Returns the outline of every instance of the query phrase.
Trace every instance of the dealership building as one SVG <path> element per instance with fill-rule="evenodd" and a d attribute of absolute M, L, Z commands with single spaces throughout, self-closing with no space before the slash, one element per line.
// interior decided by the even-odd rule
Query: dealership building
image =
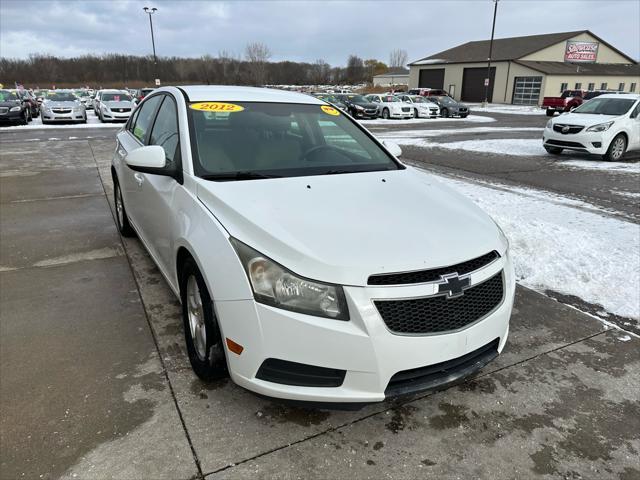
<path fill-rule="evenodd" d="M 491 102 L 527 105 L 541 104 L 544 96 L 558 96 L 566 89 L 601 90 L 614 90 L 638 93 L 640 78 L 640 64 L 588 30 L 579 31 L 497 39 L 493 41 L 488 97 Z M 469 42 L 410 63 L 409 88 L 421 87 L 443 89 L 456 99 L 469 102 L 480 102 L 484 100 L 490 40 Z"/>

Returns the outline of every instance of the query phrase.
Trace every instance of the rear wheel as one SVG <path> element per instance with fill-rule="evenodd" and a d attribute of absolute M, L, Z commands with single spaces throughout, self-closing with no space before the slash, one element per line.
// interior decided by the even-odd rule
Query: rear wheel
<path fill-rule="evenodd" d="M 116 213 L 116 217 L 117 225 L 118 229 L 122 236 L 127 237 L 131 237 L 135 236 L 135 232 L 131 226 L 129 222 L 120 188 L 119 182 L 115 178 L 114 183 L 114 201 Z"/>
<path fill-rule="evenodd" d="M 555 110 L 551 109 L 547 109 L 546 111 L 546 115 L 550 117 L 554 116 L 555 112 Z"/>
<path fill-rule="evenodd" d="M 419 118 L 419 116 L 418 109 L 414 109 L 414 118 Z"/>
<path fill-rule="evenodd" d="M 29 121 L 29 115 L 27 110 L 25 110 L 20 118 L 19 122 L 18 120 L 19 125 L 27 125 Z"/>
<path fill-rule="evenodd" d="M 191 366 L 198 377 L 205 381 L 213 381 L 227 376 L 228 372 L 222 336 L 219 327 L 212 300 L 203 277 L 198 268 L 196 263 L 192 258 L 188 258 L 181 269 L 180 288 L 186 344 Z"/>
<path fill-rule="evenodd" d="M 624 155 L 626 151 L 627 145 L 627 140 L 623 134 L 618 134 L 612 141 L 605 155 L 603 155 L 603 159 L 607 161 L 617 161 L 621 160 Z"/>
<path fill-rule="evenodd" d="M 388 120 L 390 115 L 389 114 L 389 110 L 386 108 L 384 108 L 382 112 L 382 116 L 383 118 Z"/>
<path fill-rule="evenodd" d="M 563 149 L 558 147 L 544 146 L 545 150 L 550 154 L 555 155 L 559 155 L 562 153 Z"/>
<path fill-rule="evenodd" d="M 441 111 L 441 116 L 445 118 L 448 118 L 449 116 L 449 112 L 447 108 L 443 108 Z"/>

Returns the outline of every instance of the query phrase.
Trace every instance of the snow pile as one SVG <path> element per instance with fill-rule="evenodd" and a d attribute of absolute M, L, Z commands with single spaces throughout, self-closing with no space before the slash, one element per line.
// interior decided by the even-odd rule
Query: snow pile
<path fill-rule="evenodd" d="M 426 148 L 439 148 L 453 150 L 464 150 L 479 153 L 487 153 L 501 155 L 524 156 L 541 156 L 548 155 L 545 149 L 543 148 L 541 139 L 493 139 L 471 140 L 443 143 L 430 142 L 412 138 L 393 140 L 400 145 L 416 146 Z"/>
<path fill-rule="evenodd" d="M 424 129 L 406 130 L 388 131 L 374 134 L 381 139 L 388 139 L 392 140 L 401 139 L 435 137 L 445 135 L 470 134 L 478 133 L 531 132 L 538 132 L 542 133 L 544 129 L 537 127 L 467 127 L 463 128 L 437 129 Z"/>
<path fill-rule="evenodd" d="M 443 118 L 445 117 L 427 118 L 413 118 L 402 120 L 386 119 L 358 120 L 363 126 L 374 125 L 409 125 L 423 123 L 448 122 L 469 123 L 488 123 L 497 121 L 493 118 L 485 116 L 477 116 L 472 114 L 465 118 L 453 117 Z"/>
<path fill-rule="evenodd" d="M 542 292 L 549 289 L 568 295 L 574 295 L 589 303 L 601 305 L 607 312 L 626 317 L 640 319 L 640 225 L 605 216 L 594 209 L 587 211 L 577 201 L 539 191 L 501 186 L 482 185 L 436 175 L 439 180 L 469 197 L 495 219 L 510 240 L 512 257 L 514 261 L 517 281 L 523 285 Z"/>
<path fill-rule="evenodd" d="M 543 109 L 536 105 L 522 105 L 500 104 L 489 104 L 485 107 L 478 103 L 472 103 L 468 105 L 473 112 L 479 112 L 509 114 L 526 115 L 545 115 L 546 113 L 545 109 Z"/>
<path fill-rule="evenodd" d="M 566 161 L 560 162 L 560 165 L 575 169 L 580 169 L 597 170 L 610 172 L 627 173 L 640 173 L 640 163 L 611 162 L 582 160 L 573 160 L 571 161 Z"/>

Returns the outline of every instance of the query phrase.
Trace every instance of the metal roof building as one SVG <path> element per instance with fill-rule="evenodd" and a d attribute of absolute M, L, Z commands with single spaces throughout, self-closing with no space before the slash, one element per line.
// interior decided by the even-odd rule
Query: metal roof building
<path fill-rule="evenodd" d="M 496 103 L 507 103 L 531 105 L 540 104 L 544 96 L 559 96 L 564 89 L 582 89 L 586 90 L 603 89 L 637 92 L 640 81 L 640 64 L 588 30 L 498 39 L 494 39 L 489 84 L 489 100 Z M 409 88 L 425 87 L 445 89 L 456 99 L 469 102 L 484 101 L 490 40 L 468 42 L 410 63 Z"/>

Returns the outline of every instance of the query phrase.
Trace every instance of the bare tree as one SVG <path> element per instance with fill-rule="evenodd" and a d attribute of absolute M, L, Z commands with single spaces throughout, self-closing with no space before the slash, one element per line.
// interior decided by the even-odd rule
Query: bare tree
<path fill-rule="evenodd" d="M 363 59 L 355 55 L 350 55 L 348 58 L 346 70 L 346 78 L 349 83 L 355 84 L 362 81 L 366 74 Z"/>
<path fill-rule="evenodd" d="M 408 55 L 406 50 L 399 49 L 395 49 L 391 51 L 390 56 L 389 67 L 394 68 L 404 67 L 407 63 L 408 59 Z"/>
<path fill-rule="evenodd" d="M 321 59 L 317 59 L 312 66 L 311 71 L 311 79 L 313 83 L 317 85 L 324 84 L 328 83 L 330 78 L 331 68 L 329 64 L 325 60 Z"/>
<path fill-rule="evenodd" d="M 270 49 L 265 44 L 258 42 L 248 43 L 245 49 L 245 57 L 247 61 L 253 82 L 257 85 L 262 85 L 266 82 L 267 64 L 272 55 Z"/>

